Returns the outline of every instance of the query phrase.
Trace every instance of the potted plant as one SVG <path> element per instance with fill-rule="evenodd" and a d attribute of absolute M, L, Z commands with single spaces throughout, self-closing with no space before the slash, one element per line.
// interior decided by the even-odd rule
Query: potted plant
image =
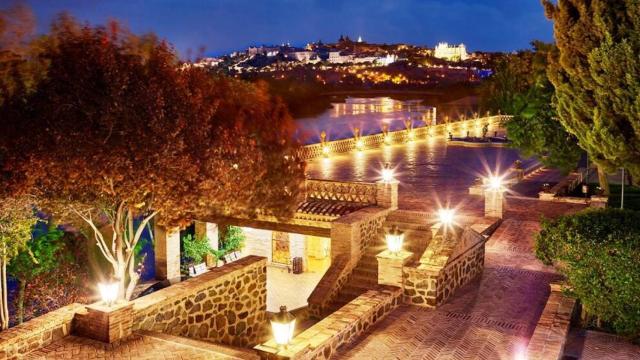
<path fill-rule="evenodd" d="M 199 238 L 190 234 L 182 238 L 184 252 L 184 256 L 188 261 L 189 275 L 192 276 L 197 275 L 202 268 L 206 269 L 206 264 L 203 262 L 207 254 L 212 254 L 214 250 L 212 249 L 206 236 Z"/>

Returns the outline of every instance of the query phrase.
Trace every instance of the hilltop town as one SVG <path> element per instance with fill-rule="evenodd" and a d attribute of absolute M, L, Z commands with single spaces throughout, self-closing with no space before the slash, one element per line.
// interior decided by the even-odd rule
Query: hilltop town
<path fill-rule="evenodd" d="M 208 68 L 214 71 L 247 79 L 261 78 L 282 79 L 293 79 L 297 81 L 308 81 L 340 88 L 347 88 L 351 86 L 394 87 L 400 86 L 421 88 L 447 85 L 464 82 L 475 83 L 491 75 L 493 63 L 503 54 L 486 52 L 469 52 L 464 44 L 454 45 L 442 42 L 432 48 L 401 43 L 397 44 L 378 44 L 366 42 L 360 35 L 356 41 L 347 36 L 341 36 L 336 43 L 325 43 L 321 41 L 309 43 L 303 48 L 288 44 L 251 46 L 245 50 L 218 57 L 204 57 L 188 65 Z"/>

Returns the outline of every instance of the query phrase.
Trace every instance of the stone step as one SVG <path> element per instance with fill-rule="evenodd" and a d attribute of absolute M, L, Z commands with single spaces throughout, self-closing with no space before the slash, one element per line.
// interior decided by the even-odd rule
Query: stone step
<path fill-rule="evenodd" d="M 377 285 L 378 278 L 377 273 L 369 273 L 355 272 L 355 270 L 347 286 L 351 283 L 358 284 L 363 284 L 369 286 L 373 285 Z"/>
<path fill-rule="evenodd" d="M 374 268 L 358 267 L 353 270 L 353 275 L 354 277 L 358 276 L 372 278 L 377 278 L 378 272 L 378 268 L 376 267 Z"/>
<path fill-rule="evenodd" d="M 354 297 L 359 295 L 374 287 L 375 287 L 375 285 L 363 284 L 348 284 L 347 286 L 343 287 L 343 288 L 338 297 L 342 296 L 343 295 L 350 296 L 354 296 Z"/>
<path fill-rule="evenodd" d="M 257 360 L 261 358 L 252 350 L 213 343 L 207 341 L 199 340 L 178 336 L 170 335 L 162 333 L 146 331 L 138 331 L 137 333 L 145 337 L 167 342 L 180 346 L 197 350 L 203 354 L 204 358 L 223 359 L 228 360 L 253 359 Z"/>

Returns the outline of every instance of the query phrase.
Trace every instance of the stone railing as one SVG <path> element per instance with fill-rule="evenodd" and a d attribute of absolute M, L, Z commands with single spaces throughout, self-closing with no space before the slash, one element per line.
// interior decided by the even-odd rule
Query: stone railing
<path fill-rule="evenodd" d="M 549 360 L 562 359 L 566 338 L 568 334 L 576 303 L 576 299 L 563 294 L 559 284 L 550 284 L 550 294 L 542 314 L 538 322 L 528 345 L 526 358 L 530 360 Z"/>
<path fill-rule="evenodd" d="M 273 340 L 255 347 L 262 359 L 301 359 L 329 359 L 336 354 L 338 348 L 343 345 L 354 341 L 372 326 L 382 319 L 399 305 L 402 294 L 402 289 L 390 286 L 379 286 L 374 290 L 369 290 L 319 322 L 294 337 L 290 345 L 285 348 L 278 347 Z"/>
<path fill-rule="evenodd" d="M 450 229 L 446 236 L 440 229 L 438 234 L 432 239 L 417 265 L 404 267 L 403 272 L 404 302 L 409 304 L 428 307 L 436 307 L 443 304 L 461 287 L 477 277 L 482 273 L 484 266 L 485 242 L 484 237 L 469 227 L 463 229 L 459 228 Z"/>
<path fill-rule="evenodd" d="M 13 359 L 32 351 L 48 345 L 70 334 L 72 330 L 72 324 L 75 314 L 80 311 L 84 310 L 84 305 L 74 303 L 50 312 L 9 329 L 0 332 L 0 359 Z"/>
<path fill-rule="evenodd" d="M 199 276 L 171 286 L 133 301 L 133 310 L 134 314 L 133 331 L 146 330 L 211 341 L 227 345 L 240 346 L 254 345 L 262 341 L 267 326 L 266 311 L 266 258 L 255 256 L 249 256 L 212 270 Z"/>
<path fill-rule="evenodd" d="M 448 123 L 387 132 L 370 135 L 360 136 L 361 149 L 368 149 L 377 148 L 389 144 L 395 144 L 404 143 L 411 140 L 425 139 L 429 136 L 447 136 L 449 132 L 454 136 L 465 136 L 468 132 L 476 136 L 481 136 L 483 126 L 488 125 L 489 134 L 498 131 L 502 131 L 502 124 L 511 117 L 504 114 L 474 119 L 464 120 Z M 358 139 L 352 138 L 348 138 L 303 146 L 299 152 L 299 157 L 304 160 L 309 159 L 318 158 L 332 154 L 347 153 L 358 149 Z"/>
<path fill-rule="evenodd" d="M 332 259 L 332 263 L 308 298 L 308 316 L 318 319 L 322 318 L 331 301 L 335 299 L 340 289 L 342 288 L 349 278 L 350 273 L 349 260 L 347 256 L 343 254 Z"/>
<path fill-rule="evenodd" d="M 313 199 L 328 200 L 368 204 L 373 205 L 377 204 L 377 189 L 375 183 L 353 182 L 346 182 L 323 180 L 307 179 L 305 183 L 306 193 L 306 199 Z"/>

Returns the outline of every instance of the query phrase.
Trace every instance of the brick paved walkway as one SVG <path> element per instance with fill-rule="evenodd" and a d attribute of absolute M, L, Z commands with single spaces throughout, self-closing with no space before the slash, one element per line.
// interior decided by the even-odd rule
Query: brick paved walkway
<path fill-rule="evenodd" d="M 526 220 L 506 219 L 487 244 L 485 271 L 480 281 L 470 284 L 459 291 L 451 302 L 436 310 L 432 310 L 410 306 L 403 306 L 392 313 L 358 341 L 343 348 L 338 358 L 343 359 L 513 359 L 519 353 L 523 353 L 547 299 L 549 282 L 559 277 L 552 269 L 541 264 L 532 254 L 533 236 L 540 225 L 536 222 Z"/>
<path fill-rule="evenodd" d="M 640 359 L 640 346 L 636 346 L 621 338 L 613 335 L 594 331 L 584 331 L 572 330 L 569 334 L 565 348 L 565 355 L 566 359 L 599 360 L 623 360 Z"/>
<path fill-rule="evenodd" d="M 73 336 L 67 336 L 45 347 L 28 354 L 23 359 L 35 360 L 54 359 L 104 359 L 155 360 L 223 360 L 258 359 L 257 355 L 248 350 L 234 349 L 220 346 L 209 343 L 162 334 L 146 333 L 134 334 L 123 343 L 117 346 L 105 344 L 94 340 Z"/>

